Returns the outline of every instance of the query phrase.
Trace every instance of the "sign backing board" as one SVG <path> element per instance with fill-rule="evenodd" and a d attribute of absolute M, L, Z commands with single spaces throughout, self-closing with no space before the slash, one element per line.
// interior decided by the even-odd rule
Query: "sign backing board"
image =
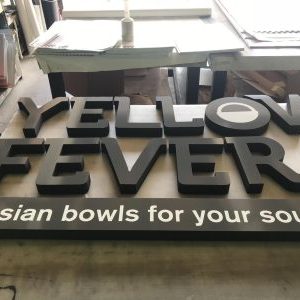
<path fill-rule="evenodd" d="M 119 188 L 108 158 L 104 153 L 92 153 L 84 154 L 84 170 L 89 172 L 91 180 L 89 190 L 84 195 L 40 195 L 35 184 L 43 163 L 44 156 L 39 154 L 28 155 L 32 167 L 27 174 L 8 174 L 0 180 L 0 237 L 73 238 L 84 239 L 93 238 L 104 238 L 173 239 L 206 239 L 213 240 L 236 239 L 247 240 L 251 239 L 294 240 L 299 238 L 300 224 L 300 194 L 288 191 L 268 176 L 262 175 L 264 186 L 261 193 L 248 194 L 245 188 L 234 159 L 230 153 L 214 153 L 215 172 L 227 172 L 230 179 L 230 186 L 227 194 L 221 195 L 181 194 L 178 190 L 176 164 L 176 157 L 167 151 L 159 156 L 136 193 L 130 194 L 122 194 Z M 298 158 L 300 148 L 298 135 L 289 135 L 271 120 L 267 129 L 262 135 L 280 142 L 285 151 L 284 163 L 300 174 L 300 164 Z M 66 125 L 72 113 L 72 110 L 62 110 L 43 123 L 36 137 L 43 139 L 68 137 Z M 150 137 L 121 137 L 117 139 L 129 170 L 133 167 L 140 154 L 149 142 Z M 134 106 L 130 107 L 129 122 L 141 122 L 162 123 L 161 112 L 154 106 Z M 173 107 L 176 121 L 186 122 L 205 117 L 205 105 L 175 106 Z M 26 116 L 19 111 L 0 139 L 25 138 L 22 130 L 26 122 Z M 108 120 L 110 129 L 108 137 L 115 138 L 115 109 L 103 110 L 103 117 Z M 203 133 L 199 138 L 226 138 L 205 125 Z M 163 136 L 167 141 L 167 148 L 172 137 Z M 249 117 L 253 119 L 253 112 Z"/>

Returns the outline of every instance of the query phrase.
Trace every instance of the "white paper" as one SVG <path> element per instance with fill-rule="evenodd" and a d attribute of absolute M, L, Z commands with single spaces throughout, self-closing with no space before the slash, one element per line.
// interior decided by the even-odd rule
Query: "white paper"
<path fill-rule="evenodd" d="M 101 20 L 89 21 L 68 20 L 64 21 L 59 21 L 54 23 L 47 32 L 43 34 L 37 39 L 32 42 L 31 46 L 38 50 L 39 53 L 46 53 L 50 54 L 55 52 L 57 53 L 61 52 L 62 53 L 72 51 L 100 52 L 113 47 L 117 44 L 121 36 L 121 30 L 119 21 L 105 21 Z"/>
<path fill-rule="evenodd" d="M 251 37 L 259 41 L 268 42 L 275 42 L 284 44 L 287 41 L 300 41 L 300 17 L 299 19 L 300 3 L 298 0 L 278 0 L 274 1 L 268 0 L 218 0 L 217 2 L 233 24 L 241 33 L 245 32 Z M 286 46 L 290 46 L 288 42 Z"/>
<path fill-rule="evenodd" d="M 179 22 L 176 28 L 176 41 L 177 49 L 180 53 L 199 52 L 232 52 L 242 50 L 244 49 L 244 45 L 240 38 L 239 38 L 223 25 L 218 23 L 214 24 L 208 24 L 204 23 L 200 20 L 195 21 Z"/>

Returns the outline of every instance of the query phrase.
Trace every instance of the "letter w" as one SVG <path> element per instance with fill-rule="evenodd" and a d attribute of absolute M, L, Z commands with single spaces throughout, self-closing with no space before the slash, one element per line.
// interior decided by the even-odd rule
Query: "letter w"
<path fill-rule="evenodd" d="M 102 212 L 101 210 L 97 209 L 97 213 L 98 219 L 100 222 L 105 220 L 106 219 L 108 220 L 106 221 L 112 222 L 117 212 L 117 210 L 115 209 L 112 211 L 111 211 L 107 209 L 106 209 Z"/>

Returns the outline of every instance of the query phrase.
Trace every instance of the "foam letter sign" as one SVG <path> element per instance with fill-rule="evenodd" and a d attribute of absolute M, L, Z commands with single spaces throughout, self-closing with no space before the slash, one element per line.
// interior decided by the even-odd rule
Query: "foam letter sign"
<path fill-rule="evenodd" d="M 100 140 L 96 138 L 87 138 L 61 139 L 54 138 L 45 140 L 48 148 L 46 156 L 40 168 L 40 171 L 37 177 L 36 184 L 39 193 L 44 194 L 84 194 L 89 190 L 90 182 L 90 176 L 88 172 L 82 171 L 84 167 L 83 157 L 78 155 L 74 156 L 69 154 L 96 153 L 100 152 Z M 72 175 L 63 175 L 63 173 L 71 173 L 76 173 Z"/>

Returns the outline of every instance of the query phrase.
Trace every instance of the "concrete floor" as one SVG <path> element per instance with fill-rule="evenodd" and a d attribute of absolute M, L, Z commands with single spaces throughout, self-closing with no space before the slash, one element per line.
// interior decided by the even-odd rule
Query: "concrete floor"
<path fill-rule="evenodd" d="M 84 241 L 1 241 L 0 282 L 2 287 L 9 286 L 14 287 L 16 291 L 16 299 L 73 299 L 98 299 L 184 299 L 189 300 L 208 299 L 299 299 L 300 292 L 299 277 L 300 264 L 299 259 L 299 245 L 288 243 L 222 243 L 186 242 L 98 241 L 94 242 Z M 2 298 L 0 290 L 0 299 L 13 299 L 12 297 Z"/>
<path fill-rule="evenodd" d="M 38 67 L 38 65 L 35 59 L 27 57 L 22 62 L 22 77 L 17 84 L 12 90 L 0 107 L 0 132 L 2 132 L 7 126 L 14 112 L 18 109 L 17 102 L 20 97 L 30 97 L 35 101 L 37 105 L 42 105 L 51 99 L 51 94 L 49 85 L 47 77 Z"/>
<path fill-rule="evenodd" d="M 38 299 L 68 299 L 72 300 L 87 299 L 184 299 L 188 300 L 203 299 L 300 299 L 300 243 L 242 242 L 204 242 L 122 241 L 43 241 L 21 240 L 1 240 L 0 245 L 0 300 L 23 299 L 27 300 Z M 39 70 L 32 60 L 23 62 L 24 77 L 0 108 L 1 126 L 5 127 L 16 109 L 16 100 L 21 96 L 30 96 L 39 104 L 49 100 L 50 93 L 46 78 Z"/>

